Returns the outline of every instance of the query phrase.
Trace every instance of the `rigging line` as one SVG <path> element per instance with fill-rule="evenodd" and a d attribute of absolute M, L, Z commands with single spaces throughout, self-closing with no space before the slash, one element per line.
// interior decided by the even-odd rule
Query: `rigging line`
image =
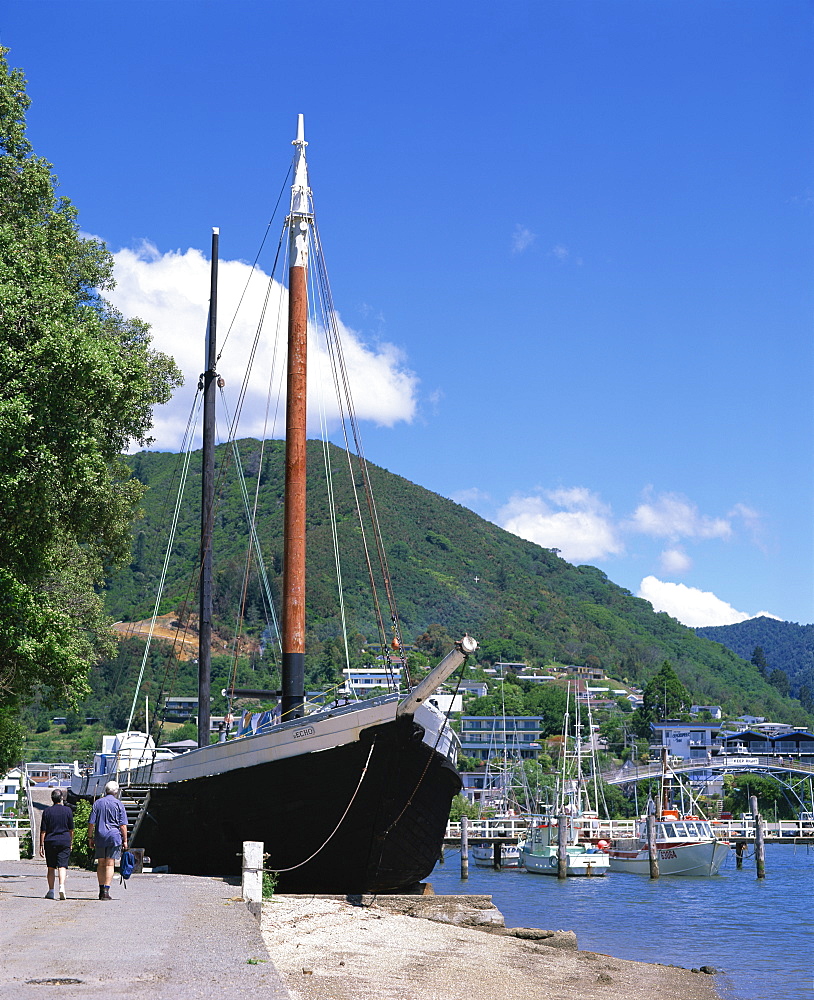
<path fill-rule="evenodd" d="M 341 349 L 335 310 L 332 307 L 327 275 L 315 225 L 313 229 L 315 266 L 319 276 L 322 306 L 325 319 L 326 345 L 332 365 L 341 420 L 340 421 L 349 469 L 350 479 L 360 527 L 365 561 L 367 567 L 378 631 L 383 649 L 388 645 L 369 548 L 353 466 L 346 425 L 345 406 L 348 412 L 348 420 L 352 420 L 352 398 L 347 377 L 342 380 L 344 385 L 340 389 L 341 364 L 337 364 L 337 357 L 341 358 Z M 361 446 L 357 434 L 354 435 L 358 452 Z M 388 658 L 388 670 L 390 665 Z"/>
<path fill-rule="evenodd" d="M 322 434 L 322 443 L 323 459 L 328 495 L 328 507 L 335 566 L 336 570 L 337 592 L 340 611 L 340 621 L 345 657 L 346 669 L 350 670 L 350 661 L 347 630 L 347 623 L 337 525 L 335 495 L 329 449 L 327 419 L 324 403 L 324 396 L 320 391 L 319 398 L 319 409 Z M 320 373 L 322 368 L 319 353 L 317 353 L 317 366 Z"/>
<path fill-rule="evenodd" d="M 375 745 L 375 739 L 371 744 L 369 753 L 361 774 L 358 783 L 348 804 L 340 819 L 333 830 L 319 848 L 303 861 L 291 867 L 280 869 L 274 869 L 277 873 L 289 872 L 301 867 L 309 862 L 325 848 L 340 828 L 356 798 L 366 775 Z"/>
<path fill-rule="evenodd" d="M 157 595 L 141 665 L 126 730 L 130 731 L 149 653 L 162 596 L 179 517 L 184 487 L 186 482 L 191 452 L 192 436 L 190 435 L 188 443 L 189 447 L 184 460 L 182 475 L 173 515 L 170 533 L 159 583 Z M 193 406 L 197 403 L 199 408 L 203 396 L 197 392 Z"/>
<path fill-rule="evenodd" d="M 233 418 L 228 418 L 228 407 L 223 392 L 222 397 L 230 428 L 230 437 L 249 527 L 250 539 L 247 549 L 246 575 L 241 605 L 245 604 L 245 598 L 252 545 L 255 551 L 267 611 L 273 622 L 278 644 L 280 643 L 280 629 L 256 527 L 260 482 L 268 431 L 270 405 L 272 396 L 279 338 L 275 336 L 264 415 L 264 425 L 260 448 L 259 468 L 255 489 L 254 504 L 250 507 L 249 500 L 238 449 L 235 440 L 237 426 L 248 384 L 250 370 L 258 347 L 260 334 L 264 323 L 280 252 L 281 238 L 276 254 L 252 348 L 249 367 L 242 386 L 237 409 Z M 278 378 L 278 389 L 272 427 L 272 433 L 276 426 L 280 403 L 282 379 L 281 374 Z M 237 667 L 237 643 L 235 643 L 231 687 L 235 688 Z M 278 295 L 277 323 L 276 328 L 279 332 L 283 295 Z M 240 623 L 242 613 L 240 610 L 237 618 Z M 283 288 L 278 281 L 278 287 Z"/>
<path fill-rule="evenodd" d="M 321 265 L 321 271 L 328 311 L 336 339 L 336 350 L 339 370 L 347 403 L 349 419 L 357 453 L 357 459 L 362 475 L 365 493 L 372 525 L 386 595 L 390 610 L 393 634 L 404 664 L 408 682 L 411 686 L 411 680 L 404 653 L 397 608 L 373 492 L 350 387 L 350 381 L 344 354 L 336 325 L 336 313 L 321 249 L 320 239 L 316 224 L 314 224 L 314 235 L 317 252 L 317 259 Z"/>
<path fill-rule="evenodd" d="M 251 266 L 250 272 L 234 312 L 216 360 L 216 365 L 220 360 L 242 304 L 252 277 L 257 267 L 258 262 L 281 201 L 291 176 L 293 163 L 288 169 L 279 194 L 255 258 Z M 276 264 L 276 255 L 272 273 Z"/>
<path fill-rule="evenodd" d="M 262 585 L 261 589 L 267 609 L 269 613 L 276 632 L 279 638 L 279 626 L 274 607 L 270 584 L 258 534 L 256 524 L 259 484 L 261 476 L 264 457 L 264 448 L 265 440 L 260 442 L 260 456 L 254 505 L 250 504 L 242 461 L 236 440 L 230 439 L 235 467 L 244 505 L 250 539 L 250 545 L 254 550 Z M 222 403 L 228 417 L 228 404 L 222 391 L 221 394 Z"/>
<path fill-rule="evenodd" d="M 187 441 L 194 430 L 193 423 L 195 417 L 197 397 L 197 392 L 190 408 L 179 454 L 173 467 L 172 474 L 163 497 L 161 512 L 157 520 L 158 530 L 154 532 L 154 538 L 158 540 L 160 533 L 160 526 L 164 524 L 167 511 L 169 507 L 170 501 L 182 463 Z M 126 664 L 122 663 L 112 686 L 111 692 L 114 693 L 118 688 L 123 674 L 126 668 Z M 124 634 L 126 638 L 133 637 L 135 622 L 131 622 Z"/>
<path fill-rule="evenodd" d="M 269 301 L 274 284 L 274 280 L 271 275 L 268 281 L 259 319 L 255 329 L 253 341 L 249 352 L 248 359 L 239 392 L 232 423 L 228 431 L 227 437 L 231 439 L 235 438 L 237 428 L 245 401 L 262 330 Z M 282 289 L 279 295 L 282 296 Z"/>

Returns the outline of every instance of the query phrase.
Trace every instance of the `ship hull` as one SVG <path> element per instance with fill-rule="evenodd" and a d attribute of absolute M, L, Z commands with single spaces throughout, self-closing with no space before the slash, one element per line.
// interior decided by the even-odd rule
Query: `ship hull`
<path fill-rule="evenodd" d="M 162 782 L 158 766 L 150 769 L 149 796 L 131 843 L 143 848 L 155 867 L 166 865 L 173 872 L 198 875 L 225 876 L 240 874 L 243 841 L 263 842 L 267 870 L 278 873 L 279 891 L 353 894 L 400 891 L 428 876 L 438 859 L 453 797 L 461 790 L 461 780 L 448 755 L 434 748 L 439 743 L 408 715 L 354 731 L 355 739 L 316 749 L 263 760 L 258 752 L 246 756 L 254 763 L 210 773 L 193 764 L 198 751 L 170 764 Z M 173 781 L 174 773 L 189 760 L 188 777 Z M 319 740 L 319 723 L 304 728 Z M 146 769 L 132 771 L 134 781 L 144 780 Z M 246 745 L 274 737 L 250 737 Z"/>

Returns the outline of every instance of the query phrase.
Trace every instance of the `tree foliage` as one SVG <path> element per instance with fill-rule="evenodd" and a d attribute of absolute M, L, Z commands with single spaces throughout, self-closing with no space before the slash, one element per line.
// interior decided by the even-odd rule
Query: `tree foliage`
<path fill-rule="evenodd" d="M 165 401 L 181 378 L 172 360 L 151 350 L 147 327 L 138 320 L 125 320 L 99 296 L 112 285 L 112 257 L 100 241 L 80 237 L 76 211 L 67 198 L 57 197 L 50 163 L 34 154 L 24 131 L 28 103 L 22 71 L 9 69 L 4 50 L 0 50 L 0 496 L 0 706 L 13 710 L 37 695 L 42 702 L 74 705 L 87 690 L 88 665 L 110 646 L 108 620 L 97 591 L 108 571 L 126 558 L 130 548 L 130 528 L 143 490 L 119 455 L 133 442 L 147 444 L 153 404 Z"/>
<path fill-rule="evenodd" d="M 649 735 L 651 724 L 671 719 L 680 719 L 687 716 L 691 699 L 689 693 L 678 677 L 670 661 L 664 661 L 658 672 L 654 674 L 645 687 L 642 694 L 643 705 L 633 713 L 633 724 L 639 734 L 643 736 Z"/>

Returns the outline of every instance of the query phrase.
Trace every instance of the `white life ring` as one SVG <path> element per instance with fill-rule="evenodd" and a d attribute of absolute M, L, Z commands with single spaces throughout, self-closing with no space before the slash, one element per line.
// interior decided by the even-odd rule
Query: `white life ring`
<path fill-rule="evenodd" d="M 549 866 L 552 867 L 556 867 L 558 863 L 558 858 L 552 856 L 549 860 Z"/>

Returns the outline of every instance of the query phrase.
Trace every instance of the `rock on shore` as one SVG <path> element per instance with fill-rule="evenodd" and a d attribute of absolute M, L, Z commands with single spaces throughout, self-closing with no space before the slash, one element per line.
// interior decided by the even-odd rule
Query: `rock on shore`
<path fill-rule="evenodd" d="M 504 928 L 502 916 L 487 897 L 360 897 L 349 900 L 309 896 L 276 896 L 264 903 L 261 928 L 270 957 L 294 1000 L 542 1000 L 653 1000 L 718 1000 L 711 977 L 681 969 L 617 959 L 597 953 L 579 951 L 573 932 Z"/>

